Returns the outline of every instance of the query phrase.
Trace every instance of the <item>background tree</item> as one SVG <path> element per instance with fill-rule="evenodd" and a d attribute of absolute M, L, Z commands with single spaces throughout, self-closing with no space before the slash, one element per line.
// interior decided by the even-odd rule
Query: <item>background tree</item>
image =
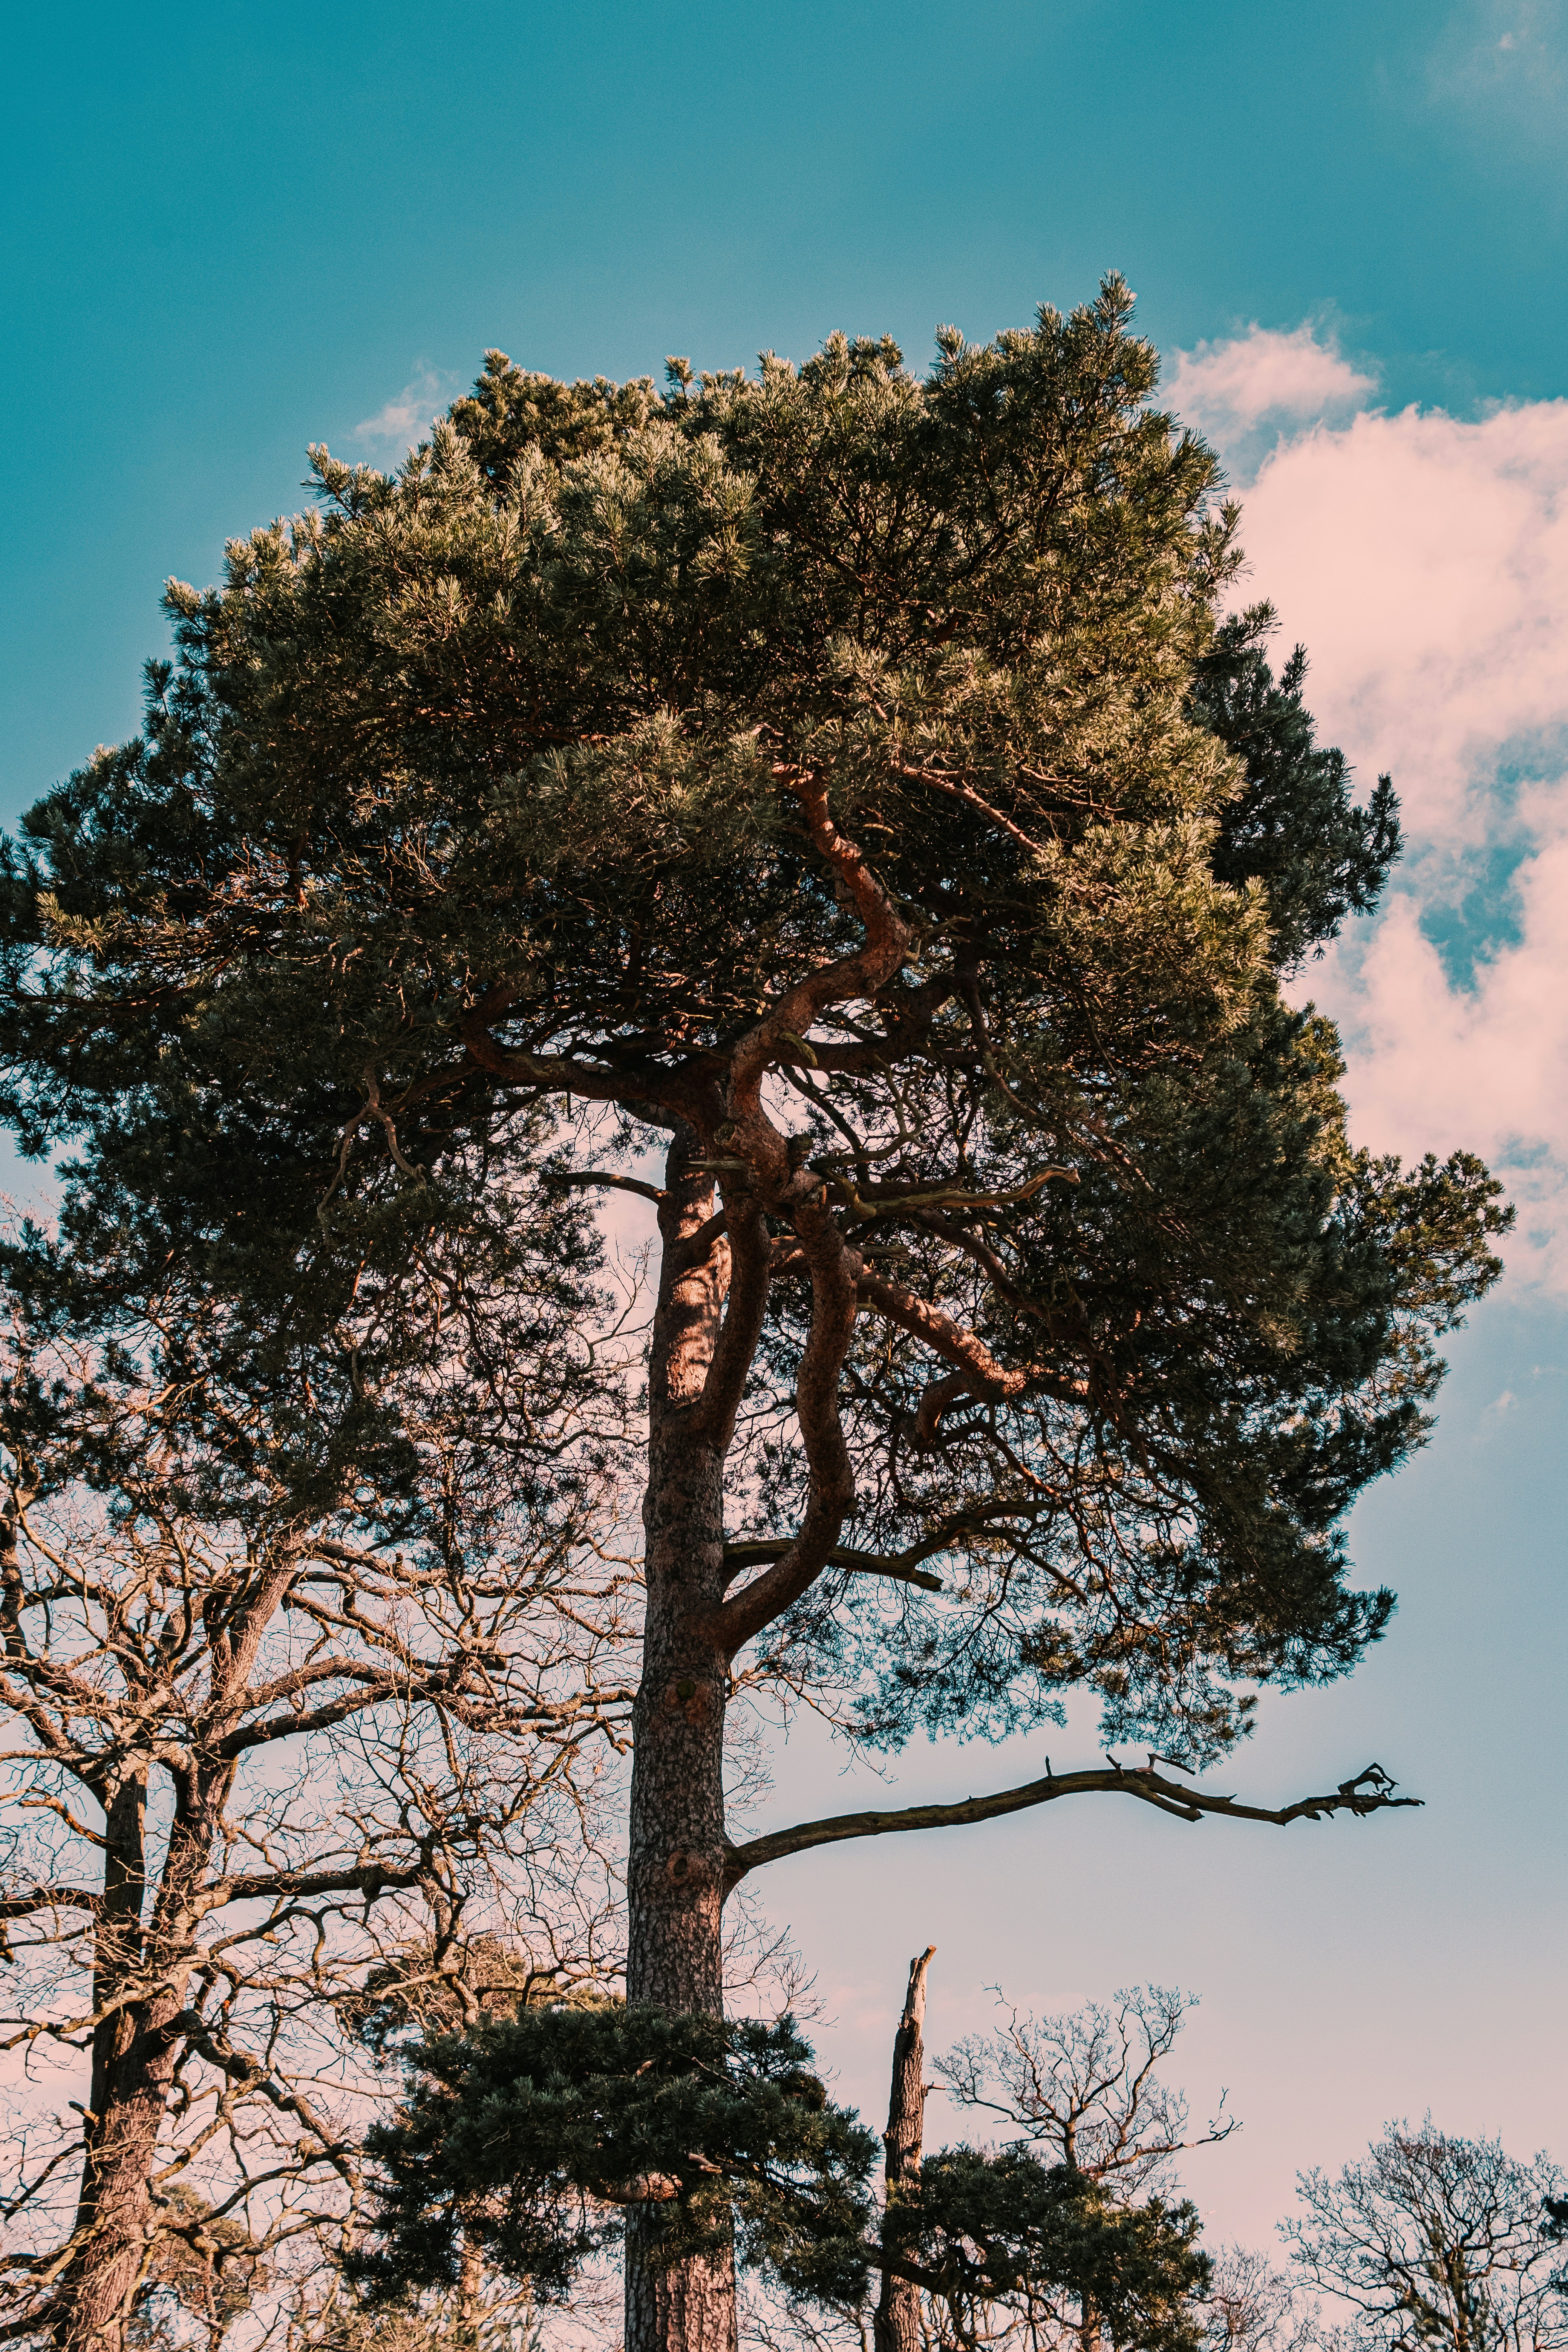
<path fill-rule="evenodd" d="M 1221 2105 L 1205 2128 L 1189 2136 L 1187 2100 L 1156 2071 L 1173 2049 L 1193 2000 L 1172 1989 L 1152 1986 L 1118 1992 L 1113 2002 L 1043 2017 L 1015 2009 L 991 2034 L 970 2036 L 936 2062 L 935 2074 L 959 2105 L 1000 2123 L 1005 2145 L 1037 2152 L 1040 2160 L 1080 2173 L 1101 2195 L 1107 2207 L 1180 2206 L 1182 2192 L 1173 2158 L 1184 2150 L 1223 2140 L 1237 2126 Z M 1073 2352 L 1095 2352 L 1104 2334 L 1098 2308 L 1056 2285 L 1037 2294 L 1026 2315 L 1001 2313 L 992 2329 L 996 2339 L 1070 2347 Z"/>
<path fill-rule="evenodd" d="M 1279 2269 L 1265 2253 L 1236 2244 L 1213 2250 L 1211 2280 L 1204 2299 L 1206 2342 L 1212 2352 L 1307 2352 L 1325 2340 L 1320 2305 L 1303 2292 L 1300 2276 Z"/>
<path fill-rule="evenodd" d="M 170 588 L 178 657 L 153 668 L 144 733 L 91 762 L 28 815 L 5 887 L 7 1107 L 27 1149 L 83 1138 L 66 1220 L 77 1314 L 113 1326 L 173 1256 L 236 1299 L 246 1364 L 335 1329 L 358 1296 L 447 1236 L 507 1247 L 519 1189 L 631 1186 L 657 1207 L 660 1258 L 647 1379 L 645 1635 L 631 1790 L 627 1989 L 637 2002 L 717 2015 L 725 1892 L 777 1853 L 1094 1793 L 1127 1794 L 1188 1820 L 1227 1807 L 1147 1766 L 1063 1775 L 963 1806 L 854 1815 L 731 1847 L 725 1823 L 722 1731 L 733 1682 L 836 1675 L 859 1736 L 894 1744 L 917 1725 L 990 1734 L 1059 1718 L 1063 1690 L 1097 1690 L 1109 1741 L 1141 1737 L 1201 1766 L 1245 1729 L 1258 1685 L 1331 1678 L 1384 1629 L 1393 1597 L 1348 1590 L 1339 1523 L 1355 1494 L 1423 1440 L 1443 1331 L 1495 1275 L 1496 1187 L 1466 1155 L 1405 1173 L 1347 1141 L 1332 1031 L 1281 1002 L 1277 974 L 1377 891 L 1394 840 L 1387 796 L 1360 819 L 1297 707 L 1215 635 L 1237 553 L 1210 454 L 1152 404 L 1157 365 L 1114 278 L 1093 306 L 974 350 L 949 329 L 923 381 L 889 343 L 834 338 L 806 365 L 627 386 L 550 384 L 500 356 L 395 479 L 316 457 L 323 509 L 235 543 L 221 589 Z M 727 2352 L 734 2302 L 722 2252 L 641 2284 L 632 2230 L 627 2346 Z M 1373 1771 L 1259 1819 L 1380 1807 L 1387 1776 Z M 36 1247 L 13 1270 L 42 1314 L 65 1278 Z"/>
<path fill-rule="evenodd" d="M 1221 812 L 1213 863 L 1217 877 L 1237 884 L 1258 880 L 1267 892 L 1273 953 L 1282 966 L 1294 965 L 1336 933 L 1346 914 L 1373 908 L 1401 844 L 1392 778 L 1382 775 L 1365 809 L 1351 804 L 1347 763 L 1338 749 L 1319 746 L 1302 693 L 1308 667 L 1306 649 L 1298 644 L 1277 680 L 1262 647 L 1277 624 L 1272 607 L 1263 603 L 1223 622 L 1195 668 L 1188 708 L 1244 761 L 1247 788 Z"/>
<path fill-rule="evenodd" d="M 1189 2110 L 1184 2093 L 1162 2080 L 1157 2070 L 1170 2053 L 1196 1997 L 1152 1985 L 1117 1992 L 1112 2005 L 1090 2004 L 1074 2012 L 1044 2016 L 1011 2010 L 1005 2023 L 987 2035 L 969 2036 L 936 2063 L 936 2074 L 960 2105 L 990 2113 L 1015 2133 L 1122 2197 L 1173 2187 L 1175 2156 L 1190 2148 L 1219 2143 L 1238 2126 L 1225 2112 L 1225 2097 L 1203 2130 L 1188 2137 Z"/>
<path fill-rule="evenodd" d="M 1510 2352 L 1554 2352 L 1568 2342 L 1568 2297 L 1547 2226 L 1549 2200 L 1563 2196 L 1563 2173 L 1542 2153 L 1524 2164 L 1507 2156 L 1499 2140 L 1466 2140 L 1437 2132 L 1427 2116 L 1418 2128 L 1391 2123 L 1363 2162 L 1347 2165 L 1332 2180 L 1318 2168 L 1298 2177 L 1301 2213 L 1281 2225 L 1296 2263 L 1311 2283 L 1356 2313 L 1344 2340 L 1359 2347 L 1386 2347 L 1386 2352 L 1486 2352 L 1486 2347 L 1510 2347 Z"/>
<path fill-rule="evenodd" d="M 0 1520 L 0 1700 L 9 1733 L 4 1809 L 7 2049 L 25 2049 L 37 2089 L 80 2093 L 56 2119 L 35 2098 L 13 2126 L 5 2334 L 104 2348 L 200 2328 L 214 2347 L 266 2286 L 281 2294 L 308 2249 L 353 2231 L 358 2201 L 358 2137 L 376 2084 L 370 2039 L 344 2040 L 342 2022 L 442 1997 L 468 2016 L 615 1969 L 621 1950 L 602 1830 L 603 1755 L 625 1746 L 636 1580 L 583 1508 L 541 1520 L 488 1449 L 475 1456 L 433 1392 L 404 1405 L 398 1495 L 377 1495 L 363 1470 L 330 1516 L 302 1515 L 245 1397 L 144 1386 L 128 1360 L 64 1370 L 58 1345 L 40 1358 L 18 1343 L 0 1405 L 6 1496 Z M 191 1349 L 199 1314 L 160 1353 Z M 284 1467 L 299 1468 L 282 1412 Z"/>

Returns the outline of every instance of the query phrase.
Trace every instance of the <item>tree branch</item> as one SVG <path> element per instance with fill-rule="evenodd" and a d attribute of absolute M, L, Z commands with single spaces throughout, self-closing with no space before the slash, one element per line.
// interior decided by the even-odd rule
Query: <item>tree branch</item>
<path fill-rule="evenodd" d="M 818 777 L 788 762 L 776 762 L 773 773 L 799 802 L 816 848 L 850 897 L 866 929 L 862 946 L 801 979 L 782 996 L 738 1047 L 731 1065 L 731 1100 L 736 1116 L 755 1114 L 763 1075 L 784 1045 L 792 1059 L 810 1060 L 801 1046 L 810 1025 L 831 1004 L 857 998 L 872 999 L 900 967 L 909 944 L 909 931 L 868 863 L 858 845 L 839 833 L 830 815 L 826 787 Z"/>
<path fill-rule="evenodd" d="M 61 1884 L 37 1885 L 0 1897 L 0 1921 L 26 1916 L 56 1909 L 82 1911 L 95 1916 L 101 1906 L 101 1896 L 92 1890 Z"/>
<path fill-rule="evenodd" d="M 742 1396 L 761 1338 L 768 1292 L 772 1243 L 763 1213 L 751 1197 L 728 1202 L 723 1217 L 709 1220 L 709 1224 L 726 1223 L 731 1249 L 731 1280 L 723 1318 L 692 1422 L 723 1450 L 728 1451 Z"/>
<path fill-rule="evenodd" d="M 910 1292 L 863 1271 L 858 1283 L 860 1299 L 919 1339 L 955 1368 L 955 1374 L 928 1386 L 915 1417 L 915 1442 L 928 1447 L 934 1442 L 943 1412 L 963 1393 L 988 1401 L 1015 1400 L 1026 1394 L 1044 1392 L 1075 1403 L 1089 1394 L 1087 1384 L 1065 1380 L 1037 1364 L 1009 1370 L 999 1363 L 978 1336 Z"/>
<path fill-rule="evenodd" d="M 644 1198 L 657 1205 L 665 1196 L 661 1190 L 641 1180 L 612 1172 L 600 1171 L 551 1171 L 550 1181 L 566 1186 L 594 1186 L 624 1190 Z"/>
<path fill-rule="evenodd" d="M 929 1804 L 891 1811 L 861 1811 L 804 1823 L 729 1848 L 725 1879 L 727 1892 L 755 1868 L 794 1853 L 847 1840 L 964 1824 L 1031 1809 L 1064 1797 L 1091 1792 L 1130 1796 L 1184 1820 L 1198 1822 L 1205 1813 L 1285 1825 L 1299 1818 L 1316 1820 L 1343 1810 L 1360 1818 L 1380 1810 L 1421 1806 L 1424 1801 L 1392 1796 L 1393 1783 L 1375 1763 L 1330 1794 L 1306 1797 L 1278 1810 L 1247 1806 L 1231 1798 L 1215 1798 L 1163 1779 L 1152 1769 L 1119 1767 L 1054 1776 L 1047 1766 L 1047 1778 L 992 1794 L 945 1804 Z"/>
<path fill-rule="evenodd" d="M 502 1045 L 490 1034 L 490 1024 L 507 1015 L 519 991 L 504 982 L 493 984 L 458 1023 L 458 1032 L 473 1063 L 491 1076 L 521 1084 L 574 1094 L 584 1099 L 616 1102 L 639 1097 L 677 1108 L 670 1084 L 671 1073 L 658 1063 L 640 1058 L 629 1066 L 584 1063 L 570 1056 L 537 1055 Z"/>
<path fill-rule="evenodd" d="M 938 1592 L 944 1590 L 942 1578 L 919 1567 L 904 1555 L 870 1554 L 838 1545 L 828 1553 L 825 1565 L 841 1568 L 847 1571 L 901 1580 Z M 793 1548 L 795 1538 L 781 1538 L 725 1545 L 725 1559 L 738 1569 L 751 1564 L 763 1564 L 784 1559 Z"/>
<path fill-rule="evenodd" d="M 839 1412 L 839 1381 L 855 1323 L 859 1254 L 848 1248 L 824 1205 L 797 1212 L 795 1225 L 810 1269 L 813 1295 L 811 1322 L 797 1376 L 795 1407 L 809 1476 L 806 1507 L 796 1537 L 778 1561 L 720 1607 L 720 1637 L 730 1657 L 805 1591 L 823 1570 L 855 1498 L 854 1473 Z"/>

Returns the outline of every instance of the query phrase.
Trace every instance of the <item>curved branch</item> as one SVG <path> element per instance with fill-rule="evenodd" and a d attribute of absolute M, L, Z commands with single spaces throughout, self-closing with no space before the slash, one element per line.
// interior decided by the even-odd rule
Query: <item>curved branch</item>
<path fill-rule="evenodd" d="M 840 1568 L 848 1572 L 901 1580 L 938 1592 L 945 1590 L 942 1579 L 914 1564 L 902 1555 L 878 1555 L 837 1545 L 828 1554 L 825 1565 Z M 784 1558 L 794 1547 L 794 1538 L 782 1538 L 725 1546 L 725 1559 L 736 1569 L 746 1565 L 769 1563 Z"/>
<path fill-rule="evenodd" d="M 1058 1507 L 1055 1496 L 1040 1500 L 1015 1496 L 970 1505 L 942 1519 L 926 1537 L 892 1554 L 874 1553 L 837 1545 L 828 1554 L 826 1566 L 906 1581 L 937 1591 L 946 1590 L 941 1578 L 924 1570 L 923 1562 L 963 1541 L 1013 1541 L 1016 1546 L 1025 1540 L 1021 1532 L 1002 1523 L 1017 1517 L 1031 1522 Z M 792 1550 L 795 1538 L 774 1538 L 727 1542 L 724 1555 L 732 1575 L 742 1568 L 782 1559 Z"/>
<path fill-rule="evenodd" d="M 915 1442 L 926 1447 L 933 1444 L 942 1413 L 962 1395 L 969 1394 L 988 1402 L 1012 1401 L 1029 1394 L 1046 1393 L 1069 1402 L 1082 1402 L 1090 1393 L 1087 1383 L 1062 1379 L 1037 1363 L 1010 1370 L 1000 1364 L 978 1336 L 914 1294 L 863 1271 L 858 1283 L 861 1300 L 919 1339 L 956 1369 L 950 1377 L 928 1385 L 915 1417 Z"/>
<path fill-rule="evenodd" d="M 490 1076 L 515 1083 L 574 1094 L 584 1099 L 618 1102 L 638 1096 L 676 1108 L 669 1071 L 659 1065 L 641 1058 L 622 1066 L 583 1062 L 568 1055 L 536 1055 L 500 1045 L 490 1033 L 492 1024 L 505 1017 L 520 992 L 516 986 L 498 982 L 457 1023 L 457 1031 L 472 1063 Z"/>
<path fill-rule="evenodd" d="M 665 1198 L 662 1190 L 638 1179 L 605 1171 L 551 1171 L 547 1181 L 565 1186 L 599 1187 L 623 1190 L 643 1197 L 657 1205 Z"/>
<path fill-rule="evenodd" d="M 739 1408 L 761 1339 L 767 1299 L 773 1244 L 762 1211 L 748 1195 L 727 1201 L 725 1210 L 708 1223 L 727 1230 L 731 1253 L 730 1284 L 721 1327 L 692 1422 L 726 1453 L 732 1438 Z"/>
<path fill-rule="evenodd" d="M 797 1377 L 795 1406 L 809 1476 L 806 1506 L 799 1531 L 782 1559 L 719 1608 L 719 1636 L 730 1657 L 809 1589 L 827 1562 L 855 1497 L 854 1474 L 839 1412 L 839 1382 L 856 1318 L 859 1254 L 848 1248 L 823 1204 L 800 1211 L 795 1222 L 811 1273 L 813 1297 L 810 1327 Z"/>
<path fill-rule="evenodd" d="M 75 1910 L 95 1915 L 101 1909 L 102 1895 L 89 1889 L 63 1884 L 37 1885 L 0 1897 L 0 1921 L 20 1918 L 53 1910 Z M 0 1952 L 4 1948 L 4 1939 L 0 1937 Z"/>
<path fill-rule="evenodd" d="M 903 1832 L 943 1828 L 992 1819 L 1078 1794 L 1100 1793 L 1128 1795 L 1182 1819 L 1196 1822 L 1206 1813 L 1284 1826 L 1300 1818 L 1317 1820 L 1342 1810 L 1359 1817 L 1382 1810 L 1420 1806 L 1425 1801 L 1392 1796 L 1395 1784 L 1375 1764 L 1330 1794 L 1305 1797 L 1278 1810 L 1243 1805 L 1233 1798 L 1215 1798 L 1163 1778 L 1153 1770 L 1119 1767 L 1054 1776 L 1047 1764 L 1047 1778 L 1007 1790 L 946 1804 L 927 1804 L 892 1811 L 861 1811 L 800 1824 L 730 1848 L 724 1874 L 727 1892 L 755 1868 L 790 1854 L 844 1841 Z"/>
<path fill-rule="evenodd" d="M 810 1063 L 803 1040 L 813 1023 L 829 1005 L 853 998 L 871 999 L 898 971 L 908 949 L 909 932 L 857 844 L 838 832 L 829 812 L 826 787 L 818 778 L 786 762 L 777 762 L 773 772 L 800 803 L 816 846 L 851 898 L 865 928 L 865 940 L 858 950 L 804 977 L 780 997 L 736 1050 L 731 1066 L 732 1115 L 742 1118 L 757 1113 L 762 1079 L 770 1063 L 785 1052 L 790 1059 Z"/>
<path fill-rule="evenodd" d="M 999 827 L 1020 846 L 1036 858 L 1044 858 L 1047 853 L 1044 847 L 971 787 L 942 772 L 904 762 L 893 762 L 894 772 L 904 778 L 928 786 L 975 810 Z"/>
<path fill-rule="evenodd" d="M 417 1885 L 427 1875 L 428 1863 L 423 1860 L 414 1864 L 396 1867 L 372 1863 L 315 1871 L 301 1868 L 237 1874 L 212 1882 L 202 1890 L 197 1907 L 202 1916 L 231 1904 L 289 1897 L 311 1899 L 335 1894 L 359 1895 L 369 1901 Z"/>
<path fill-rule="evenodd" d="M 272 2069 L 221 2034 L 195 2009 L 179 2011 L 170 2021 L 169 2032 L 182 2034 L 193 2050 L 237 2084 L 267 2098 L 281 2113 L 291 2116 L 319 2143 L 321 2157 L 346 2178 L 353 2179 L 356 2149 L 353 2138 L 335 2137 L 326 2117 L 320 2114 L 302 2092 L 292 2087 Z"/>

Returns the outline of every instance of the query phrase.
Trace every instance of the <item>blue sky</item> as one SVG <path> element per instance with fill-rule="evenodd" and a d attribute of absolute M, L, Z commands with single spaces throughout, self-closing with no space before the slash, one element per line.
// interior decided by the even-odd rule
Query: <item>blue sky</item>
<path fill-rule="evenodd" d="M 682 0 L 671 6 L 164 5 L 21 11 L 8 40 L 5 404 L 15 439 L 3 586 L 6 670 L 0 796 L 14 807 L 91 739 L 125 729 L 163 575 L 209 576 L 225 534 L 297 502 L 307 441 L 340 446 L 426 368 L 452 388 L 472 376 L 488 344 L 556 373 L 657 371 L 669 350 L 731 365 L 767 345 L 802 356 L 833 326 L 896 333 L 922 360 L 940 320 L 981 338 L 1120 267 L 1142 296 L 1142 324 L 1167 349 L 1247 323 L 1334 317 L 1347 348 L 1374 350 L 1394 396 L 1457 404 L 1563 391 L 1564 208 L 1561 12 L 1533 4 L 1320 0 L 1310 8 L 1223 0 Z"/>
<path fill-rule="evenodd" d="M 1218 2231 L 1262 2238 L 1300 2162 L 1338 2163 L 1398 2110 L 1568 2153 L 1563 2107 L 1563 1407 L 1568 1356 L 1563 925 L 1568 913 L 1568 573 L 1560 523 L 1568 495 L 1568 15 L 1538 0 L 1319 0 L 1310 8 L 1226 0 L 838 0 L 829 5 L 177 6 L 30 10 L 7 47 L 4 358 L 13 453 L 1 554 L 0 814 L 7 820 L 93 746 L 134 724 L 141 658 L 163 646 L 162 579 L 213 577 L 226 536 L 299 504 L 306 442 L 387 462 L 491 346 L 560 374 L 658 373 L 667 352 L 730 366 L 769 346 L 802 358 L 833 327 L 895 334 L 921 362 L 942 320 L 979 339 L 1124 271 L 1190 415 L 1217 439 L 1246 497 L 1258 579 L 1313 650 L 1324 719 L 1366 775 L 1392 764 L 1411 812 L 1412 856 L 1387 916 L 1306 982 L 1345 1022 L 1356 1114 L 1373 1140 L 1405 1150 L 1476 1140 L 1518 1181 L 1528 1213 L 1507 1286 L 1464 1336 L 1433 1453 L 1361 1507 L 1352 1534 L 1363 1572 L 1405 1595 L 1388 1642 L 1343 1689 L 1274 1705 L 1229 1785 L 1295 1793 L 1380 1758 L 1429 1808 L 1367 1826 L 1192 1832 L 1094 1810 L 780 1870 L 771 1896 L 818 1971 L 846 2087 L 874 2105 L 908 1954 L 935 1939 L 934 2034 L 981 2022 L 986 1981 L 1049 2006 L 1152 1975 L 1207 1995 L 1186 2044 L 1195 2099 L 1226 2081 L 1247 2128 L 1190 2175 Z M 1034 1760 L 920 1751 L 902 1769 L 904 1791 L 963 1793 Z M 786 1757 L 780 1816 L 852 1800 L 809 1742 Z"/>

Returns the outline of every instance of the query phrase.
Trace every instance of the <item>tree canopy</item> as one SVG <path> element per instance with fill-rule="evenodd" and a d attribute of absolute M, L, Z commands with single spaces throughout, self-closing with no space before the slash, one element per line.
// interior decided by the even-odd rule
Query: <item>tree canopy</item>
<path fill-rule="evenodd" d="M 820 1201 L 861 1319 L 832 1368 L 849 1463 L 752 1420 L 756 1536 L 791 1528 L 826 1473 L 868 1551 L 962 1560 L 963 1604 L 880 1607 L 887 1585 L 817 1588 L 826 1544 L 760 1577 L 735 1625 L 789 1597 L 792 1636 L 858 1654 L 867 1728 L 891 1738 L 913 1718 L 1000 1726 L 1086 1678 L 1103 1692 L 1110 1736 L 1142 1728 L 1200 1757 L 1234 1736 L 1247 1706 L 1231 1684 L 1341 1673 L 1387 1620 L 1389 1596 L 1347 1593 L 1335 1527 L 1356 1491 L 1418 1443 L 1436 1369 L 1430 1339 L 1492 1275 L 1493 1187 L 1465 1156 L 1405 1175 L 1346 1141 L 1331 1032 L 1281 1003 L 1272 976 L 1373 895 L 1395 839 L 1389 795 L 1352 811 L 1342 760 L 1314 750 L 1295 662 L 1277 687 L 1255 642 L 1214 619 L 1237 557 L 1211 456 L 1150 404 L 1156 365 L 1114 280 L 1093 307 L 973 350 L 950 331 L 923 383 L 889 343 L 835 338 L 805 366 L 628 386 L 552 384 L 491 354 L 482 381 L 395 478 L 316 457 L 323 509 L 235 542 L 221 589 L 171 588 L 178 660 L 151 667 L 148 725 L 31 812 L 7 886 L 9 1106 L 29 1144 L 86 1127 L 73 1234 L 127 1290 L 170 1247 L 197 1247 L 261 1309 L 336 1324 L 344 1286 L 431 1227 L 471 1225 L 495 1168 L 540 1161 L 528 1120 L 538 1099 L 614 1106 L 624 1139 L 684 1121 L 726 1180 L 729 1249 L 772 1396 L 799 1386 L 827 1279 L 790 1219 Z"/>

